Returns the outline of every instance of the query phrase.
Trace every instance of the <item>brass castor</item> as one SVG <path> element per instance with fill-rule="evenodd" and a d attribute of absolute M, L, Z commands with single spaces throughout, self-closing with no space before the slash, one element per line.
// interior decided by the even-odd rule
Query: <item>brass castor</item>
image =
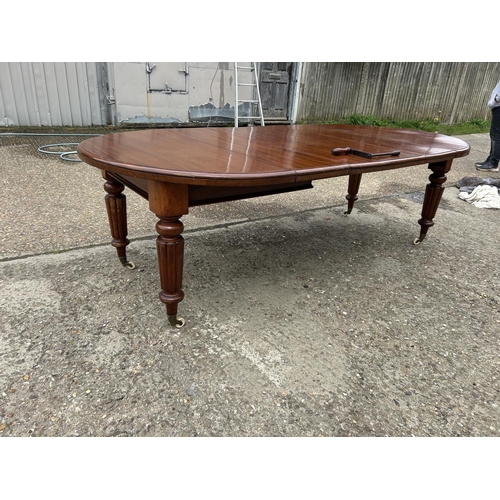
<path fill-rule="evenodd" d="M 174 326 L 178 328 L 182 328 L 185 324 L 185 320 L 182 318 L 175 315 L 168 315 L 168 320 L 171 326 Z"/>
<path fill-rule="evenodd" d="M 120 257 L 120 261 L 124 267 L 126 267 L 129 269 L 135 269 L 135 263 L 131 261 L 127 261 L 126 258 L 127 257 Z"/>

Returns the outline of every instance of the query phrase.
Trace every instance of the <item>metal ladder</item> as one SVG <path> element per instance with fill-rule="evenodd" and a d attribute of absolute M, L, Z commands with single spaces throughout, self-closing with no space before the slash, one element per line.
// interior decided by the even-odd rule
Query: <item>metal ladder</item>
<path fill-rule="evenodd" d="M 260 125 L 263 126 L 265 125 L 259 88 L 258 81 L 258 72 L 257 65 L 254 61 L 250 66 L 239 66 L 237 62 L 234 63 L 235 71 L 235 107 L 234 118 L 235 116 L 234 126 L 238 128 L 240 119 L 249 120 L 260 120 Z M 239 87 L 250 87 L 254 89 L 254 94 L 251 99 L 239 99 Z M 250 103 L 250 109 L 253 111 L 249 114 L 255 116 L 245 116 L 239 117 L 238 109 L 239 103 Z M 240 71 L 250 72 L 252 73 L 253 79 L 252 83 L 240 83 L 238 76 Z M 258 112 L 258 116 L 254 115 Z"/>

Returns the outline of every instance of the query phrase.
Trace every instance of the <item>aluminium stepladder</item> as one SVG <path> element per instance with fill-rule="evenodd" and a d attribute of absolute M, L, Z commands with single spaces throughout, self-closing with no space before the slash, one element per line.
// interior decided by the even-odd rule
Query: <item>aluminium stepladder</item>
<path fill-rule="evenodd" d="M 234 118 L 235 116 L 234 126 L 238 128 L 240 119 L 248 120 L 251 122 L 254 120 L 260 120 L 260 125 L 263 126 L 265 125 L 259 88 L 258 68 L 256 62 L 251 62 L 249 66 L 239 66 L 237 62 L 234 63 L 235 73 L 235 107 Z M 243 83 L 239 77 L 238 73 L 243 71 L 252 73 L 252 83 Z M 250 112 L 250 116 L 243 115 L 239 117 L 239 105 L 242 103 L 249 103 Z M 245 87 L 249 90 L 254 90 L 250 98 L 240 99 L 239 87 Z"/>

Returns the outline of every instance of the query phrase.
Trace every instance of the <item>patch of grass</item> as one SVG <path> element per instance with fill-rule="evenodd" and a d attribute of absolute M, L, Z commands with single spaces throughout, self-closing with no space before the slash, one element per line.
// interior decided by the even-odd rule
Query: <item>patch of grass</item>
<path fill-rule="evenodd" d="M 451 125 L 442 123 L 437 119 L 430 118 L 422 120 L 394 120 L 367 115 L 353 114 L 339 120 L 329 120 L 322 123 L 337 124 L 366 125 L 371 126 L 392 127 L 396 128 L 413 129 L 440 133 L 448 135 L 463 135 L 477 133 L 485 133 L 489 132 L 490 126 L 490 121 L 482 119 L 475 119 L 464 122 Z M 309 123 L 305 121 L 302 123 Z"/>

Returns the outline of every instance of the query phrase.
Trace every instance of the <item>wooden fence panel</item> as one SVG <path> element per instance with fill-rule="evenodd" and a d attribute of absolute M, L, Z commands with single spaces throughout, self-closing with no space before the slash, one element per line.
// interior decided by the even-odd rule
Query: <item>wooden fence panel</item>
<path fill-rule="evenodd" d="M 492 90 L 500 79 L 500 63 L 482 62 L 381 62 L 354 63 L 348 62 L 309 62 L 304 64 L 300 85 L 300 97 L 297 114 L 297 121 L 322 121 L 342 119 L 352 114 L 372 115 L 381 118 L 403 120 L 413 120 L 436 119 L 443 123 L 456 123 L 481 118 L 490 118 L 486 104 Z"/>

